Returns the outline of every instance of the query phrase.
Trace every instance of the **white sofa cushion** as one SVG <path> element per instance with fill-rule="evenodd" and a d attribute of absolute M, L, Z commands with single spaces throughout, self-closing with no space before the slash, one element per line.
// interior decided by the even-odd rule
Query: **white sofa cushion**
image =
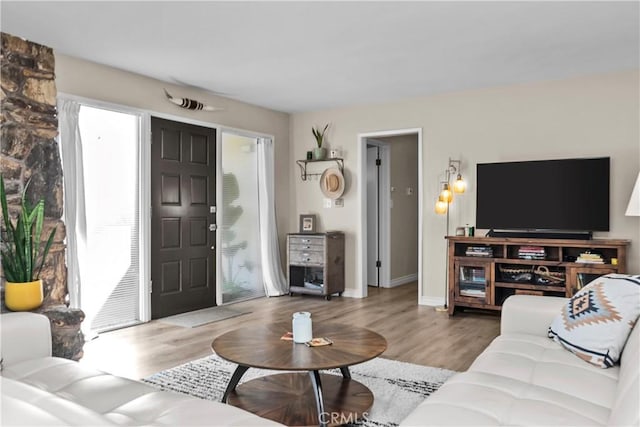
<path fill-rule="evenodd" d="M 422 403 L 402 422 L 401 426 L 467 425 L 471 426 L 488 425 L 529 425 L 568 426 L 605 425 L 609 415 L 609 410 L 571 396 L 521 381 L 484 373 L 468 371 L 455 376 L 445 383 L 441 388 Z"/>
<path fill-rule="evenodd" d="M 51 356 L 52 346 L 52 340 L 50 328 L 50 321 L 46 316 L 29 312 L 14 312 L 16 313 L 4 314 L 0 317 L 0 352 L 3 367 L 9 365 L 16 361 L 21 361 L 33 358 L 38 358 Z"/>
<path fill-rule="evenodd" d="M 0 377 L 2 410 L 1 419 L 3 426 L 21 425 L 28 426 L 63 426 L 82 425 L 93 426 L 114 425 L 103 416 L 89 409 L 48 392 L 9 378 Z"/>
<path fill-rule="evenodd" d="M 88 368 L 71 360 L 52 357 L 38 358 L 8 365 L 2 373 L 5 380 L 20 385 L 9 387 L 10 394 L 6 396 L 3 388 L 3 397 L 13 409 L 9 414 L 21 412 L 21 406 L 26 404 L 42 408 L 50 415 L 50 419 L 42 418 L 43 423 L 37 422 L 38 418 L 27 424 L 64 425 L 156 425 L 160 426 L 179 425 L 271 426 L 279 424 L 226 404 L 199 399 L 175 393 L 162 391 L 140 382 L 118 377 Z M 8 418 L 3 406 L 2 425 L 17 425 L 19 418 Z M 27 390 L 35 396 L 33 399 L 21 399 L 19 394 L 28 395 Z M 77 418 L 67 416 L 66 413 L 77 414 Z M 37 418 L 41 411 L 36 411 Z"/>
<path fill-rule="evenodd" d="M 172 392 L 162 391 L 140 382 L 107 374 L 87 367 L 70 360 L 51 357 L 51 336 L 49 319 L 42 315 L 27 312 L 3 314 L 0 319 L 0 326 L 2 330 L 0 355 L 5 359 L 0 379 L 1 401 L 0 426 L 34 426 L 38 425 L 57 426 L 143 425 L 154 426 L 275 426 L 279 424 L 226 404 L 196 398 Z"/>
<path fill-rule="evenodd" d="M 456 375 L 423 403 L 424 411 L 414 411 L 415 418 L 407 418 L 402 425 L 453 425 L 458 424 L 483 425 L 606 425 L 613 403 L 618 380 L 618 368 L 603 370 L 582 361 L 549 339 L 543 337 L 512 333 L 497 337 L 474 362 L 467 372 Z M 433 415 L 433 405 L 438 406 L 438 410 L 445 418 Z"/>
<path fill-rule="evenodd" d="M 635 276 L 619 274 L 608 274 L 594 280 L 582 289 L 568 301 L 554 319 L 549 328 L 549 336 L 580 358 L 602 368 L 608 368 L 616 364 L 624 347 L 630 332 L 637 320 L 640 313 L 640 276 Z"/>
<path fill-rule="evenodd" d="M 617 387 L 615 400 L 611 411 L 611 415 L 608 424 L 612 426 L 640 426 L 640 412 L 639 408 L 640 396 L 640 326 L 637 324 L 628 339 L 620 359 L 620 364 L 619 381 Z"/>
<path fill-rule="evenodd" d="M 586 363 L 546 336 L 548 326 L 567 299 L 519 295 L 507 299 L 502 312 L 501 335 L 495 339 L 473 363 L 468 370 L 453 377 L 422 403 L 402 422 L 400 426 L 491 425 L 581 426 L 595 425 L 639 426 L 639 369 L 640 328 L 633 329 L 621 357 L 620 365 L 606 370 Z"/>
<path fill-rule="evenodd" d="M 479 371 L 513 379 L 566 394 L 596 405 L 609 408 L 613 405 L 615 391 L 618 383 L 619 369 L 618 365 L 606 371 L 586 363 L 565 350 L 550 339 L 539 337 L 534 337 L 522 334 L 499 335 L 472 364 L 468 371 Z"/>

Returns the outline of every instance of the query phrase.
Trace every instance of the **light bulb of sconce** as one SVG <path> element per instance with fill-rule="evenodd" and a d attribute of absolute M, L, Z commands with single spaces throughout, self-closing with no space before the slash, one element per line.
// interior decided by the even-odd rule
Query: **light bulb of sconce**
<path fill-rule="evenodd" d="M 462 177 L 460 173 L 459 175 L 458 173 L 456 181 L 454 182 L 453 187 L 454 192 L 458 193 L 460 194 L 465 192 L 466 188 L 466 183 Z"/>
<path fill-rule="evenodd" d="M 453 199 L 453 194 L 450 189 L 450 187 L 448 183 L 444 183 L 443 189 L 440 194 L 440 199 L 448 203 L 451 203 Z"/>
<path fill-rule="evenodd" d="M 439 197 L 435 205 L 435 213 L 438 214 L 446 214 L 448 207 L 448 203 L 441 197 Z"/>

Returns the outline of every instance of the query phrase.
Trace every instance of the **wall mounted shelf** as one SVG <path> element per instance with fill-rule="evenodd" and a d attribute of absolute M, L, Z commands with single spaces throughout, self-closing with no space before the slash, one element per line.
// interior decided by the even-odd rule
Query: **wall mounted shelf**
<path fill-rule="evenodd" d="M 316 160 L 315 159 L 309 160 L 296 160 L 296 162 L 300 168 L 301 172 L 301 180 L 306 181 L 309 177 L 316 176 L 321 176 L 323 172 L 319 173 L 307 173 L 307 167 L 308 163 L 334 162 L 338 165 L 341 173 L 344 173 L 344 158 L 328 158 L 330 159 Z"/>

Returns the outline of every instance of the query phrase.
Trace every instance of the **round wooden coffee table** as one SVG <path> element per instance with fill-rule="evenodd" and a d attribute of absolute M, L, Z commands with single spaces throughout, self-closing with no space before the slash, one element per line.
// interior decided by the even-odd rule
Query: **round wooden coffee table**
<path fill-rule="evenodd" d="M 212 350 L 225 360 L 238 364 L 224 394 L 222 401 L 269 419 L 291 426 L 310 425 L 324 426 L 354 422 L 369 410 L 375 397 L 367 387 L 351 378 L 348 367 L 374 358 L 386 351 L 387 343 L 384 337 L 368 329 L 339 324 L 313 324 L 313 337 L 327 337 L 333 341 L 332 345 L 313 347 L 282 340 L 282 336 L 292 328 L 290 324 L 281 323 L 238 329 L 219 336 L 212 343 Z M 249 368 L 259 368 L 280 371 L 305 371 L 276 374 L 251 380 L 238 386 L 238 382 Z M 343 375 L 320 374 L 319 370 L 339 368 Z"/>

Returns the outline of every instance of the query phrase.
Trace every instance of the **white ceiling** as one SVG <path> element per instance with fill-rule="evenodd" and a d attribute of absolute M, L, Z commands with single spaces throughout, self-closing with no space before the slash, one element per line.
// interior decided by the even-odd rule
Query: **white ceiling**
<path fill-rule="evenodd" d="M 231 98 L 286 112 L 312 111 L 342 106 L 381 102 L 446 92 L 639 68 L 640 35 L 639 2 L 550 2 L 217 2 L 94 2 L 13 2 L 1 1 L 1 30 L 52 47 L 55 51 L 172 82 L 182 82 L 224 94 Z"/>

